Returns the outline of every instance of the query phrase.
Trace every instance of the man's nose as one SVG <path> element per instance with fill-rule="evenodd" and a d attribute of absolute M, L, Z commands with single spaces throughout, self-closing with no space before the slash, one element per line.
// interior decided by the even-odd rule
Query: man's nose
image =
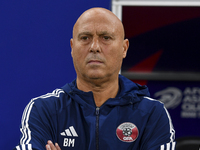
<path fill-rule="evenodd" d="M 100 46 L 99 39 L 95 38 L 92 40 L 92 41 L 90 49 L 90 52 L 95 52 L 93 53 L 101 52 L 101 47 Z"/>

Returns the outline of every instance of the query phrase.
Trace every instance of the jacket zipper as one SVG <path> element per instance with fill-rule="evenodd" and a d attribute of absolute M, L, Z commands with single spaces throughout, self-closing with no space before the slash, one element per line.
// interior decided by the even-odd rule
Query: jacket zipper
<path fill-rule="evenodd" d="M 98 106 L 96 109 L 96 150 L 99 150 L 99 112 L 100 108 Z"/>

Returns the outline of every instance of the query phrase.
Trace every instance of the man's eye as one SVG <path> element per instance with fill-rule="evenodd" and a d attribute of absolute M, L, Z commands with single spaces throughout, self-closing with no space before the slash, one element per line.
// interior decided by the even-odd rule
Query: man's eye
<path fill-rule="evenodd" d="M 111 37 L 107 36 L 103 36 L 104 39 L 107 40 L 111 39 Z"/>
<path fill-rule="evenodd" d="M 89 38 L 86 36 L 81 37 L 82 40 L 87 40 Z"/>

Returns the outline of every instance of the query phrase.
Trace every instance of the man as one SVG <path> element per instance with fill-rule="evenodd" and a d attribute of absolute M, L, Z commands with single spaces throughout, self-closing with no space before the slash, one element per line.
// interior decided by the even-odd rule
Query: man
<path fill-rule="evenodd" d="M 53 92 L 31 100 L 25 109 L 22 117 L 21 130 L 22 134 L 19 145 L 14 149 L 21 150 L 63 150 L 67 149 L 80 150 L 156 150 L 175 150 L 174 133 L 175 133 L 168 113 L 163 104 L 150 98 L 148 90 L 146 86 L 141 86 L 132 82 L 119 74 L 122 63 L 122 61 L 126 56 L 129 45 L 129 42 L 126 38 L 124 41 L 124 29 L 120 20 L 111 12 L 103 8 L 93 8 L 84 12 L 79 18 L 75 24 L 73 30 L 73 38 L 70 42 L 72 51 L 71 52 L 75 69 L 77 74 L 76 80 Z"/>

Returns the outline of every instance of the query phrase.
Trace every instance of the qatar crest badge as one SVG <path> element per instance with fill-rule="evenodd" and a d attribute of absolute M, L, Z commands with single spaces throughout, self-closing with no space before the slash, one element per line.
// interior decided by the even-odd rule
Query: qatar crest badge
<path fill-rule="evenodd" d="M 116 134 L 119 140 L 123 141 L 124 142 L 134 142 L 137 138 L 139 134 L 138 128 L 137 128 L 135 124 L 128 122 L 126 122 L 121 124 L 117 127 Z"/>

